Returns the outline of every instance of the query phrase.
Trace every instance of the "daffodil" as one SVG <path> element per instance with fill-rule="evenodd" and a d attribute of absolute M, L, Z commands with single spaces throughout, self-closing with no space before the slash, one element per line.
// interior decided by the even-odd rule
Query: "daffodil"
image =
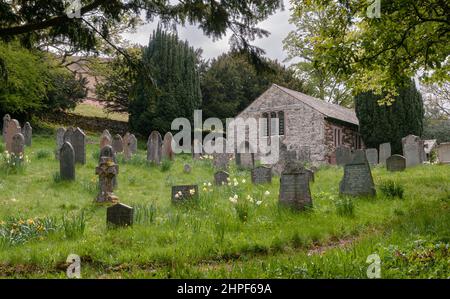
<path fill-rule="evenodd" d="M 271 195 L 270 194 L 270 192 L 269 191 L 265 191 L 264 195 L 267 196 Z"/>

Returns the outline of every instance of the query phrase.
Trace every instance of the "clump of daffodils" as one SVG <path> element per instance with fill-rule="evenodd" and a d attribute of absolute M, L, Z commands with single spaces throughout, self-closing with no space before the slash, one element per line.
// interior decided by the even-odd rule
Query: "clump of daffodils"
<path fill-rule="evenodd" d="M 237 204 L 238 202 L 239 197 L 236 193 L 234 196 L 229 198 L 229 201 L 234 204 Z"/>
<path fill-rule="evenodd" d="M 31 162 L 30 158 L 22 153 L 18 155 L 6 151 L 0 155 L 0 161 L 1 165 L 6 171 L 6 173 L 15 172 L 21 168 L 22 168 L 27 164 Z"/>

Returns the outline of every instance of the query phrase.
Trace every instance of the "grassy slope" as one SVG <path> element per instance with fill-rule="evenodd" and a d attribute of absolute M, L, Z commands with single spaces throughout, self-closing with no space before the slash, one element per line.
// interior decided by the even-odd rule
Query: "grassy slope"
<path fill-rule="evenodd" d="M 79 115 L 90 117 L 96 117 L 114 120 L 128 122 L 128 115 L 125 113 L 107 113 L 100 107 L 93 105 L 85 103 L 79 103 L 72 113 Z"/>
<path fill-rule="evenodd" d="M 37 160 L 38 152 L 52 152 L 54 145 L 53 137 L 40 137 L 33 139 L 33 147 L 26 150 L 32 161 L 23 174 L 10 175 L 0 174 L 0 220 L 12 216 L 27 218 L 50 216 L 59 218 L 68 213 L 78 214 L 83 208 L 87 217 L 86 231 L 80 237 L 68 238 L 62 233 L 55 233 L 38 240 L 21 245 L 0 247 L 0 276 L 27 277 L 65 277 L 64 268 L 58 267 L 72 252 L 82 256 L 83 277 L 332 277 L 366 277 L 366 259 L 369 254 L 379 253 L 383 261 L 382 277 L 449 277 L 449 249 L 439 247 L 439 243 L 450 243 L 450 218 L 449 207 L 450 197 L 450 166 L 422 166 L 392 175 L 379 167 L 373 171 L 377 185 L 389 178 L 405 186 L 404 200 L 385 198 L 380 191 L 376 199 L 355 199 L 355 217 L 343 217 L 336 214 L 334 202 L 343 170 L 338 168 L 320 169 L 312 186 L 314 208 L 311 212 L 297 213 L 277 207 L 277 197 L 279 185 L 278 178 L 274 178 L 272 185 L 256 187 L 251 185 L 249 173 L 232 170 L 232 178 L 237 177 L 240 183 L 238 187 L 212 187 L 213 192 L 202 192 L 199 204 L 188 206 L 173 206 L 170 202 L 170 185 L 211 182 L 214 172 L 208 161 L 191 161 L 190 156 L 179 156 L 168 172 L 144 164 L 144 151 L 140 152 L 134 163 L 120 164 L 119 187 L 116 193 L 124 204 L 153 206 L 157 210 L 151 223 L 135 225 L 132 229 L 106 230 L 106 207 L 92 204 L 96 195 L 94 169 L 96 165 L 97 136 L 89 136 L 92 143 L 88 145 L 87 166 L 77 166 L 77 180 L 72 183 L 54 181 L 53 177 L 60 167 L 52 156 Z M 236 193 L 243 199 L 249 194 L 264 202 L 259 206 L 250 203 L 248 221 L 242 222 L 228 198 Z M 188 162 L 193 164 L 193 173 L 188 175 L 183 173 L 183 165 Z M 262 195 L 266 191 L 271 191 L 269 196 Z"/>

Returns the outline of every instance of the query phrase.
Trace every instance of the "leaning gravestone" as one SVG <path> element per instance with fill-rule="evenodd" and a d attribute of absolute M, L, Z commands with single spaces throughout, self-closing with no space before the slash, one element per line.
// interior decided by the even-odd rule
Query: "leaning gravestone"
<path fill-rule="evenodd" d="M 133 225 L 134 215 L 134 210 L 132 207 L 119 203 L 107 208 L 107 224 L 108 226 L 119 227 L 128 227 Z"/>
<path fill-rule="evenodd" d="M 2 133 L 3 139 L 6 143 L 6 137 L 7 129 L 8 125 L 11 120 L 11 118 L 9 114 L 6 114 L 3 118 L 3 122 Z"/>
<path fill-rule="evenodd" d="M 66 129 L 61 127 L 62 128 L 58 128 L 56 132 L 56 150 L 55 155 L 57 160 L 59 160 L 59 157 L 60 151 L 64 143 L 64 135 L 66 131 Z"/>
<path fill-rule="evenodd" d="M 174 203 L 178 203 L 186 201 L 193 199 L 197 199 L 199 194 L 198 189 L 198 185 L 186 185 L 182 186 L 173 186 L 172 189 L 172 202 Z"/>
<path fill-rule="evenodd" d="M 268 167 L 264 166 L 260 166 L 253 169 L 252 169 L 251 173 L 252 183 L 255 184 L 265 184 L 269 183 L 270 184 L 272 180 L 272 169 Z"/>
<path fill-rule="evenodd" d="M 123 141 L 122 137 L 118 134 L 117 134 L 113 137 L 112 142 L 112 147 L 116 154 L 117 153 L 122 153 L 124 150 Z"/>
<path fill-rule="evenodd" d="M 252 153 L 252 149 L 249 143 L 250 142 L 245 141 L 237 148 L 236 155 L 236 164 L 238 168 L 245 169 L 251 169 L 253 168 L 255 164 L 254 153 Z"/>
<path fill-rule="evenodd" d="M 281 175 L 280 179 L 280 183 L 279 200 L 280 204 L 293 208 L 297 210 L 303 210 L 308 207 L 312 207 L 312 199 L 310 189 L 310 184 L 312 176 L 312 172 L 309 170 L 303 167 L 302 163 L 297 162 L 293 162 L 286 165 Z"/>
<path fill-rule="evenodd" d="M 445 164 L 450 164 L 450 143 L 443 143 L 438 146 L 437 151 L 439 162 Z"/>
<path fill-rule="evenodd" d="M 62 147 L 60 151 L 60 175 L 62 180 L 75 180 L 75 153 L 73 147 L 69 142 L 65 142 Z"/>
<path fill-rule="evenodd" d="M 110 145 L 107 145 L 101 149 L 99 157 L 99 165 L 103 160 L 102 158 L 106 157 L 111 158 L 112 162 L 117 165 L 117 164 L 117 161 L 116 156 L 114 151 Z M 118 183 L 117 182 L 117 176 L 115 176 L 113 180 L 113 186 L 116 187 L 117 187 Z M 117 166 L 117 175 L 119 170 Z"/>
<path fill-rule="evenodd" d="M 25 144 L 25 140 L 24 136 L 20 133 L 18 133 L 13 136 L 12 141 L 11 153 L 15 155 L 17 157 L 21 157 L 23 158 Z"/>
<path fill-rule="evenodd" d="M 118 197 L 114 195 L 113 191 L 115 186 L 114 182 L 118 173 L 118 165 L 114 162 L 112 157 L 102 156 L 99 164 L 96 168 L 96 173 L 99 177 L 99 194 L 96 199 L 97 203 L 112 202 L 118 202 Z"/>
<path fill-rule="evenodd" d="M 22 131 L 23 134 L 25 139 L 25 145 L 29 147 L 32 145 L 32 128 L 29 122 L 26 122 Z"/>
<path fill-rule="evenodd" d="M 86 164 L 86 136 L 84 132 L 79 128 L 77 128 L 73 133 L 71 138 L 73 147 L 75 152 L 75 162 L 83 165 Z"/>
<path fill-rule="evenodd" d="M 229 173 L 224 171 L 219 171 L 215 173 L 214 176 L 215 185 L 220 186 L 229 184 L 228 183 L 229 177 Z"/>
<path fill-rule="evenodd" d="M 391 155 L 391 144 L 389 143 L 384 143 L 379 145 L 379 163 L 383 165 L 387 164 L 386 163 L 386 161 Z"/>
<path fill-rule="evenodd" d="M 395 172 L 400 171 L 404 171 L 406 167 L 406 158 L 400 155 L 393 155 L 386 160 L 386 166 L 388 171 Z"/>
<path fill-rule="evenodd" d="M 412 135 L 410 135 L 402 139 L 403 153 L 403 155 L 406 159 L 406 167 L 410 167 L 418 165 L 423 163 L 423 142 L 421 142 L 420 138 L 416 136 Z"/>
<path fill-rule="evenodd" d="M 162 155 L 163 159 L 173 160 L 174 158 L 174 151 L 172 145 L 173 140 L 173 136 L 171 132 L 167 132 L 169 133 L 166 133 L 163 140 L 162 151 Z"/>
<path fill-rule="evenodd" d="M 370 165 L 374 166 L 378 165 L 378 153 L 377 149 L 371 148 L 367 149 L 366 150 L 366 156 L 368 161 Z"/>
<path fill-rule="evenodd" d="M 340 166 L 343 166 L 349 163 L 351 163 L 350 162 L 352 158 L 352 153 L 351 149 L 345 146 L 340 146 L 336 148 L 336 164 Z"/>
<path fill-rule="evenodd" d="M 365 151 L 363 150 L 358 150 L 354 153 L 352 161 L 344 166 L 344 176 L 340 184 L 340 194 L 344 195 L 359 196 L 375 196 L 376 192 L 374 183 L 369 163 L 368 163 Z"/>
<path fill-rule="evenodd" d="M 13 138 L 16 134 L 21 133 L 21 129 L 20 125 L 18 121 L 14 119 L 13 119 L 8 122 L 8 126 L 6 132 L 6 137 L 5 141 L 6 145 L 6 149 L 8 152 L 12 152 L 12 142 Z"/>
<path fill-rule="evenodd" d="M 148 139 L 147 146 L 147 160 L 154 163 L 158 165 L 161 163 L 162 155 L 162 138 L 159 132 L 155 131 L 153 131 L 150 135 Z"/>

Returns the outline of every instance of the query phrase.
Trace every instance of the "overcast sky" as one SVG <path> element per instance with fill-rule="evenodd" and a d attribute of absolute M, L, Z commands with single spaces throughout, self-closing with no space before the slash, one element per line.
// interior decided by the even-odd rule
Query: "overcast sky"
<path fill-rule="evenodd" d="M 267 30 L 272 34 L 269 37 L 257 40 L 253 44 L 265 50 L 266 56 L 272 59 L 276 59 L 283 63 L 287 56 L 283 49 L 283 45 L 282 41 L 293 28 L 289 23 L 290 13 L 290 4 L 288 0 L 285 0 L 285 11 L 279 11 L 257 26 Z M 228 52 L 229 48 L 229 36 L 221 40 L 215 41 L 203 35 L 202 31 L 193 26 L 182 27 L 178 26 L 178 34 L 182 40 L 187 40 L 194 48 L 203 48 L 203 57 L 208 59 L 216 57 L 223 53 Z M 137 43 L 143 45 L 147 45 L 149 40 L 150 35 L 157 26 L 157 21 L 144 25 L 138 28 L 136 33 L 125 34 L 124 37 L 133 43 Z"/>

